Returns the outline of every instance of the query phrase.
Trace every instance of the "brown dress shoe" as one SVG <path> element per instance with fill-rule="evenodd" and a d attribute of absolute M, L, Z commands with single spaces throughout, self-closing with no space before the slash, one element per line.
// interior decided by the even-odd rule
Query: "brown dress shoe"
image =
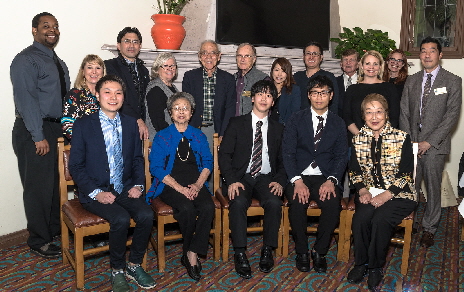
<path fill-rule="evenodd" d="M 431 233 L 427 231 L 424 231 L 422 237 L 420 241 L 421 246 L 427 248 L 434 245 L 434 234 Z"/>

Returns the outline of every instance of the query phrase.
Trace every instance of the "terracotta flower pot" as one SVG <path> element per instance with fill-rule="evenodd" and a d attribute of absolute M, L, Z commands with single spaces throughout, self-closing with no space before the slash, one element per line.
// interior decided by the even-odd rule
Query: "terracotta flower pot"
<path fill-rule="evenodd" d="M 185 20 L 185 17 L 179 15 L 167 14 L 155 14 L 150 18 L 155 22 L 151 30 L 152 37 L 157 49 L 167 49 L 178 50 L 180 47 L 185 37 L 186 32 L 182 25 Z"/>

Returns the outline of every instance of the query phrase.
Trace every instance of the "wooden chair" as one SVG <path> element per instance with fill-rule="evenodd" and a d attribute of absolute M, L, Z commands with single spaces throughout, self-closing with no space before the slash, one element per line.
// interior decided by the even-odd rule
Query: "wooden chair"
<path fill-rule="evenodd" d="M 334 233 L 338 234 L 337 244 L 338 242 L 337 261 L 347 262 L 349 259 L 349 244 L 347 249 L 345 249 L 345 245 L 346 223 L 347 205 L 346 200 L 342 199 L 341 204 L 342 209 L 340 213 L 340 220 L 339 227 L 334 230 Z M 284 205 L 285 209 L 284 224 L 282 253 L 284 257 L 288 257 L 288 251 L 290 231 L 291 229 L 288 215 L 289 207 L 287 206 L 288 202 L 286 201 Z M 307 212 L 307 216 L 311 216 L 318 217 L 321 215 L 321 210 L 315 201 L 311 200 L 308 207 Z M 313 233 L 317 232 L 317 227 L 313 226 L 307 226 L 307 233 L 312 232 Z"/>
<path fill-rule="evenodd" d="M 84 209 L 78 199 L 75 198 L 68 201 L 68 186 L 76 186 L 69 172 L 68 165 L 71 145 L 65 146 L 63 137 L 58 138 L 58 158 L 59 174 L 60 202 L 61 210 L 60 214 L 61 222 L 61 239 L 63 263 L 66 264 L 70 263 L 75 271 L 76 275 L 76 279 L 77 289 L 83 289 L 84 285 L 84 257 L 90 255 L 109 250 L 109 245 L 95 248 L 88 248 L 84 249 L 83 241 L 85 236 L 100 234 L 109 232 L 110 226 L 106 220 Z M 74 238 L 74 252 L 70 246 L 69 231 L 72 231 Z M 146 270 L 146 253 L 142 265 Z M 135 227 L 135 223 L 131 218 L 131 227 Z M 128 239 L 127 245 L 132 244 L 132 239 Z"/>
<path fill-rule="evenodd" d="M 214 180 L 213 187 L 217 200 L 221 203 L 222 209 L 222 258 L 224 262 L 228 262 L 229 244 L 229 237 L 231 232 L 229 226 L 229 197 L 222 194 L 222 189 L 220 186 L 220 172 L 218 160 L 219 140 L 217 132 L 213 136 L 213 145 L 214 167 Z M 261 207 L 258 200 L 253 198 L 250 206 L 247 211 L 247 217 L 256 216 L 264 216 L 264 208 Z M 282 207 L 282 218 L 278 236 L 278 246 L 276 250 L 276 255 L 281 257 L 282 245 L 283 219 L 284 211 L 284 207 Z M 263 232 L 262 220 L 260 226 L 247 227 L 247 232 Z"/>
<path fill-rule="evenodd" d="M 408 267 L 409 263 L 410 249 L 412 238 L 412 230 L 413 226 L 414 212 L 403 219 L 401 223 L 396 226 L 404 228 L 404 238 L 396 237 L 392 237 L 391 241 L 392 243 L 403 244 L 401 271 L 402 276 L 407 276 Z M 344 245 L 349 257 L 350 246 L 352 231 L 351 233 L 352 219 L 355 209 L 354 197 L 352 197 L 348 204 L 347 208 L 346 221 L 346 231 L 344 241 Z M 418 143 L 413 143 L 414 166 L 413 177 L 414 179 L 416 175 L 417 158 L 418 150 Z"/>
<path fill-rule="evenodd" d="M 174 213 L 172 207 L 163 202 L 159 197 L 158 197 L 153 200 L 151 205 L 154 212 L 154 215 L 156 222 L 157 231 L 156 240 L 151 235 L 150 240 L 153 249 L 157 252 L 158 260 L 158 268 L 159 272 L 164 272 L 166 265 L 165 246 L 165 242 L 175 240 L 179 240 L 183 236 L 179 233 L 169 235 L 165 234 L 165 225 L 168 224 L 178 222 L 174 218 Z M 212 236 L 210 242 L 213 246 L 213 257 L 215 261 L 219 261 L 220 257 L 221 219 L 221 205 L 213 196 L 213 201 L 215 205 L 215 214 L 213 222 L 213 227 L 210 233 Z M 145 163 L 146 191 L 150 188 L 153 179 L 149 169 L 149 156 L 151 149 L 152 142 L 148 140 L 144 140 L 144 148 L 143 150 Z"/>

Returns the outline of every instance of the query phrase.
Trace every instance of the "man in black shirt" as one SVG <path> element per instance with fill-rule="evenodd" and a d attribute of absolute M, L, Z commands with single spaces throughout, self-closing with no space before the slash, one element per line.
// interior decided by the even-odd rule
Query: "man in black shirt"
<path fill-rule="evenodd" d="M 66 64 L 56 56 L 54 48 L 58 42 L 60 34 L 58 22 L 54 16 L 46 11 L 35 16 L 32 21 L 33 44 L 22 51 L 15 57 L 10 67 L 10 75 L 12 82 L 16 114 L 16 118 L 12 134 L 12 142 L 14 151 L 18 159 L 18 166 L 23 188 L 23 197 L 29 235 L 27 242 L 32 251 L 43 257 L 58 257 L 61 253 L 60 248 L 52 243 L 54 237 L 60 233 L 59 199 L 56 139 L 62 136 L 61 126 L 62 104 L 63 97 L 69 89 L 70 83 L 68 70 Z"/>

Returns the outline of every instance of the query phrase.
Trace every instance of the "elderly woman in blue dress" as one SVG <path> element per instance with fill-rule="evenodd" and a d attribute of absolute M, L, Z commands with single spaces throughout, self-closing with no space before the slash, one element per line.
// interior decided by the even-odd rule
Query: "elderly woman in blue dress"
<path fill-rule="evenodd" d="M 174 218 L 178 221 L 183 238 L 183 254 L 181 260 L 191 278 L 197 281 L 201 278 L 201 266 L 197 254 L 207 255 L 208 241 L 215 208 L 211 194 L 208 189 L 207 180 L 212 170 L 212 156 L 205 134 L 200 130 L 189 125 L 189 122 L 195 107 L 195 102 L 193 96 L 184 92 L 178 92 L 169 97 L 167 101 L 167 108 L 174 124 L 158 132 L 154 138 L 150 155 L 150 171 L 154 178 L 153 184 L 147 193 L 148 202 L 158 196 L 164 202 L 172 207 L 174 211 Z"/>
<path fill-rule="evenodd" d="M 392 127 L 388 119 L 388 101 L 381 94 L 373 93 L 366 96 L 361 104 L 361 111 L 365 124 L 353 138 L 353 149 L 349 166 L 349 173 L 351 181 L 358 191 L 355 197 L 356 210 L 353 218 L 352 229 L 354 243 L 355 265 L 349 273 L 347 278 L 350 283 L 360 283 L 367 274 L 368 278 L 368 288 L 375 292 L 383 277 L 383 266 L 385 265 L 387 252 L 394 228 L 416 208 L 417 197 L 413 181 L 414 160 L 411 139 L 407 133 Z"/>

